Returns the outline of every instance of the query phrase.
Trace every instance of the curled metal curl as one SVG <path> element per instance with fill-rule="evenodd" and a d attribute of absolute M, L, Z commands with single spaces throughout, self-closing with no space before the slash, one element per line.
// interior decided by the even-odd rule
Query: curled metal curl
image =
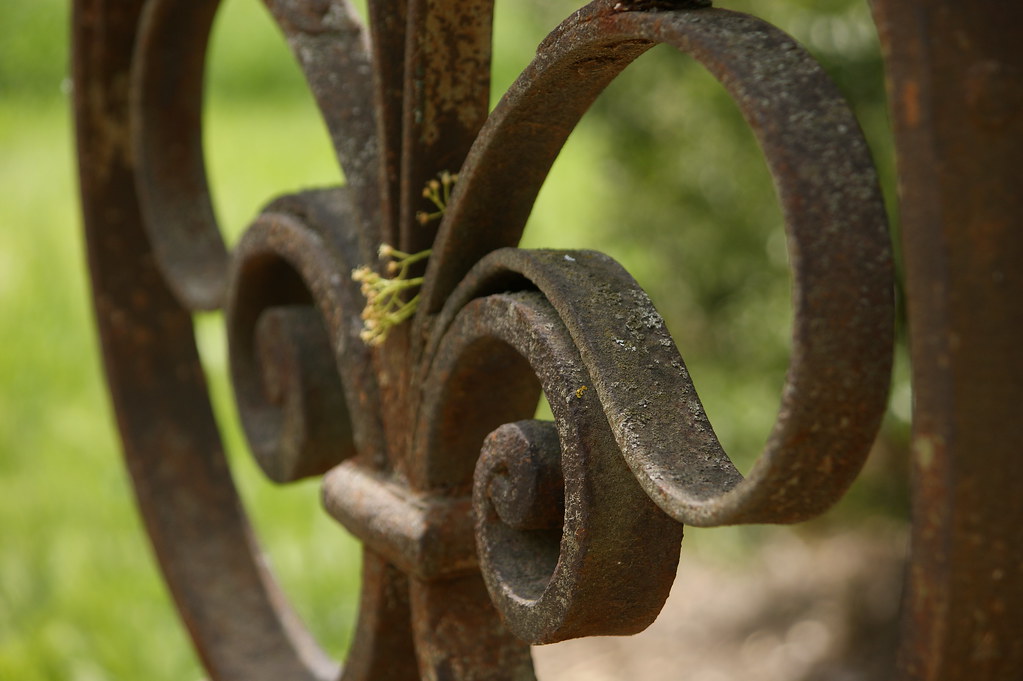
<path fill-rule="evenodd" d="M 585 366 L 555 309 L 536 290 L 487 296 L 470 302 L 457 314 L 439 346 L 425 385 L 427 411 L 421 414 L 417 444 L 427 469 L 422 473 L 433 485 L 462 486 L 457 477 L 475 469 L 473 494 L 479 556 L 483 576 L 508 629 L 530 643 L 549 643 L 581 636 L 637 633 L 653 621 L 667 596 L 675 574 L 682 528 L 650 502 L 620 455 Z M 536 402 L 536 382 L 541 386 L 555 416 L 554 424 L 520 423 L 498 429 L 486 438 L 484 458 L 476 462 L 482 434 L 507 420 L 484 393 L 512 396 L 531 412 Z M 549 489 L 558 479 L 554 466 L 562 473 L 563 491 L 552 499 L 541 494 L 529 495 L 536 505 L 517 500 L 514 488 L 538 482 Z M 537 470 L 538 480 L 528 480 L 529 466 L 511 466 L 512 457 L 530 449 L 547 462 Z M 453 448 L 449 432 L 458 423 L 472 434 Z M 461 379 L 470 373 L 486 378 L 469 390 Z M 557 508 L 558 496 L 564 499 L 563 511 Z M 516 397 L 529 394 L 531 404 Z"/>
<path fill-rule="evenodd" d="M 203 76 L 208 40 L 219 1 L 186 3 L 171 0 L 150 0 L 144 8 L 131 76 L 131 120 L 136 184 L 145 227 L 157 263 L 167 283 L 185 308 L 195 310 L 217 310 L 222 304 L 227 284 L 228 254 L 217 225 L 208 188 L 202 146 L 202 106 Z"/>
<path fill-rule="evenodd" d="M 308 192 L 285 198 L 270 205 L 245 234 L 234 251 L 227 321 L 232 377 L 242 423 L 255 458 L 267 475 L 279 483 L 321 474 L 356 452 L 356 441 L 369 446 L 379 434 L 372 431 L 370 418 L 351 419 L 350 407 L 367 412 L 371 384 L 366 375 L 368 350 L 358 339 L 346 312 L 358 308 L 358 296 L 349 277 L 339 274 L 349 269 L 354 245 L 350 232 L 338 228 L 354 219 L 345 189 Z"/>
<path fill-rule="evenodd" d="M 547 38 L 541 51 L 492 114 L 468 156 L 440 231 L 424 287 L 420 325 L 443 324 L 482 287 L 492 293 L 496 280 L 527 279 L 546 293 L 561 315 L 590 370 L 623 455 L 652 500 L 682 523 L 704 526 L 761 522 L 795 522 L 817 515 L 835 502 L 860 470 L 883 414 L 890 374 L 893 338 L 893 279 L 887 221 L 875 171 L 860 130 L 847 104 L 818 63 L 783 32 L 756 18 L 722 10 L 646 12 L 599 0 L 574 14 Z M 639 55 L 657 43 L 667 43 L 699 60 L 730 92 L 758 137 L 775 181 L 784 214 L 793 274 L 793 350 L 778 417 L 766 449 L 744 481 L 717 442 L 669 334 L 656 324 L 648 298 L 622 269 L 587 255 L 597 269 L 587 269 L 550 257 L 493 250 L 516 244 L 545 174 L 577 120 L 603 88 Z M 641 352 L 617 356 L 615 339 Z M 603 301 L 601 309 L 589 310 L 593 300 Z"/>
<path fill-rule="evenodd" d="M 187 3 L 175 0 L 148 0 L 143 11 L 131 74 L 131 149 L 144 226 L 160 271 L 182 305 L 191 310 L 220 309 L 226 295 L 229 259 L 217 222 L 207 182 L 202 141 L 203 78 L 208 41 L 220 0 Z M 379 218 L 382 208 L 378 143 L 372 111 L 372 74 L 364 28 L 348 2 L 286 2 L 267 0 L 266 4 L 290 44 L 313 93 L 357 205 L 361 260 L 366 260 L 375 251 Z M 345 75 L 345 87 L 338 87 L 338 73 Z"/>
<path fill-rule="evenodd" d="M 744 479 L 721 447 L 670 334 L 645 293 L 625 270 L 606 255 L 585 251 L 529 251 L 504 248 L 484 258 L 450 298 L 437 323 L 440 330 L 451 324 L 459 309 L 478 297 L 505 289 L 539 289 L 554 308 L 583 361 L 621 454 L 647 493 L 662 509 L 682 523 L 706 526 L 745 522 L 792 522 L 812 516 L 832 504 L 852 481 L 868 453 L 884 403 L 887 377 L 873 375 L 843 355 L 827 356 L 813 350 L 817 344 L 850 352 L 861 347 L 871 350 L 866 359 L 884 363 L 885 337 L 857 337 L 855 329 L 830 325 L 818 327 L 797 315 L 795 353 L 774 431 L 749 478 Z M 827 285 L 841 293 L 850 284 L 838 279 Z M 883 316 L 884 309 L 861 312 Z"/>
<path fill-rule="evenodd" d="M 504 425 L 489 434 L 484 442 L 476 468 L 474 487 L 477 518 L 485 518 L 491 510 L 504 526 L 516 531 L 560 530 L 563 525 L 564 507 L 564 481 L 561 466 L 561 449 L 556 426 L 549 421 L 529 420 Z M 580 400 L 585 392 L 581 387 L 578 391 Z"/>

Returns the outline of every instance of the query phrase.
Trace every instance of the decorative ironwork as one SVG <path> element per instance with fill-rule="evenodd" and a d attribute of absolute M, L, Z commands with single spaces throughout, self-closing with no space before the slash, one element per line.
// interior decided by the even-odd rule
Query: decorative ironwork
<path fill-rule="evenodd" d="M 268 205 L 229 254 L 215 225 L 203 168 L 200 107 L 205 47 L 218 2 L 76 0 L 75 75 L 82 187 L 99 328 L 129 468 L 160 564 L 205 665 L 215 679 L 327 679 L 338 674 L 288 609 L 259 560 L 225 462 L 192 335 L 192 311 L 225 308 L 233 382 L 250 449 L 268 477 L 281 483 L 322 474 L 324 507 L 366 545 L 358 630 L 343 679 L 517 679 L 533 677 L 528 644 L 640 631 L 656 617 L 674 578 L 683 526 L 800 521 L 821 512 L 838 498 L 859 471 L 884 409 L 892 350 L 892 270 L 884 208 L 866 146 L 848 106 L 815 60 L 783 32 L 753 17 L 683 1 L 595 0 L 569 17 L 541 44 L 536 58 L 488 115 L 492 1 L 370 0 L 366 27 L 343 0 L 265 0 L 308 79 L 347 180 L 346 187 L 282 196 Z M 603 88 L 645 50 L 667 43 L 702 63 L 731 93 L 763 147 L 784 210 L 793 272 L 793 354 L 775 428 L 749 477 L 741 477 L 716 439 L 673 341 L 642 288 L 610 257 L 587 251 L 528 251 L 515 248 L 543 179 L 572 128 Z M 411 266 L 423 280 L 418 310 L 376 347 L 361 338 L 364 299 L 351 271 L 378 264 L 381 243 L 412 253 L 432 249 L 428 261 Z M 418 220 L 417 213 L 434 209 L 421 188 L 444 169 L 460 174 L 441 221 Z M 531 420 L 541 391 L 552 405 L 554 423 Z"/>

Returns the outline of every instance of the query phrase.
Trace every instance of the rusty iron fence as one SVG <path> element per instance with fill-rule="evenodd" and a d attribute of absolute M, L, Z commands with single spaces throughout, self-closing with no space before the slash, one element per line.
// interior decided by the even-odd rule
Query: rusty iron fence
<path fill-rule="evenodd" d="M 201 111 L 203 68 L 216 0 L 74 0 L 74 75 L 81 187 L 97 321 L 128 467 L 155 552 L 199 655 L 213 679 L 532 679 L 529 644 L 640 631 L 656 618 L 675 577 L 683 526 L 800 522 L 831 506 L 857 475 L 885 409 L 893 344 L 893 272 L 885 213 L 872 161 L 851 110 L 817 62 L 789 36 L 759 19 L 694 0 L 595 0 L 570 16 L 539 45 L 535 59 L 489 113 L 492 0 L 369 0 L 365 25 L 344 0 L 264 0 L 306 76 L 347 179 L 346 186 L 273 199 L 229 253 L 215 224 L 203 166 Z M 1023 8 L 994 0 L 875 0 L 872 7 L 883 45 L 896 138 L 914 385 L 913 522 L 898 679 L 1015 681 L 1023 678 L 1023 120 Z M 693 57 L 725 86 L 755 133 L 771 169 L 785 218 L 794 285 L 791 360 L 775 427 L 749 476 L 741 476 L 719 444 L 670 335 L 641 287 L 612 259 L 591 251 L 532 251 L 515 248 L 538 190 L 568 134 L 602 89 L 639 55 L 661 42 Z M 322 475 L 323 506 L 365 546 L 358 630 L 342 671 L 318 649 L 265 571 L 229 474 L 194 342 L 192 313 L 213 308 L 226 311 L 233 385 L 251 451 L 268 477 L 280 483 Z M 533 420 L 541 391 L 551 404 L 554 422 Z"/>

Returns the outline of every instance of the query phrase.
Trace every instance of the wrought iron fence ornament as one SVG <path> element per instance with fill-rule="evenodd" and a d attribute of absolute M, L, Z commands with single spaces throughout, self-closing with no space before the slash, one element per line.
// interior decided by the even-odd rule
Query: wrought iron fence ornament
<path fill-rule="evenodd" d="M 875 435 L 885 404 L 892 350 L 892 269 L 884 207 L 866 145 L 848 106 L 816 61 L 784 33 L 759 19 L 693 2 L 595 0 L 570 16 L 543 41 L 534 60 L 488 113 L 492 1 L 371 0 L 365 26 L 346 1 L 266 0 L 310 83 L 348 184 L 272 199 L 232 250 L 225 247 L 214 220 L 201 157 L 201 97 L 204 54 L 217 2 L 77 0 L 75 77 L 84 204 L 97 311 L 109 379 L 138 500 L 162 568 L 204 664 L 214 679 L 327 679 L 338 673 L 288 608 L 260 560 L 231 482 L 192 336 L 193 311 L 225 309 L 234 389 L 252 454 L 277 483 L 323 475 L 323 505 L 366 546 L 358 630 L 342 679 L 531 679 L 529 644 L 640 631 L 656 617 L 674 579 L 683 527 L 804 520 L 828 508 L 852 482 Z M 600 252 L 516 249 L 536 194 L 568 134 L 602 89 L 639 55 L 664 42 L 702 63 L 735 99 L 766 155 L 784 212 L 793 276 L 793 349 L 776 425 L 752 472 L 743 478 L 720 446 L 674 342 L 646 294 L 623 268 Z M 380 314 L 400 311 L 385 339 L 367 332 L 366 293 L 391 276 L 380 249 L 421 292 Z M 432 204 L 428 184 L 446 170 L 459 176 L 442 205 Z M 541 390 L 551 405 L 554 423 L 532 419 Z"/>

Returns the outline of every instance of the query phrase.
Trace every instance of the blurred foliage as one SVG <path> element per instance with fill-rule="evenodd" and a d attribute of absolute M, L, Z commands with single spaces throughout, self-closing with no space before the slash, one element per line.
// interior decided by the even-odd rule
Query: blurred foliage
<path fill-rule="evenodd" d="M 3 2 L 0 7 L 0 101 L 16 98 L 22 101 L 29 99 L 53 100 L 60 92 L 69 70 L 67 61 L 69 52 L 69 2 L 65 0 L 35 0 L 31 2 Z"/>
<path fill-rule="evenodd" d="M 201 673 L 161 583 L 132 504 L 130 486 L 121 467 L 93 335 L 77 210 L 67 76 L 69 7 L 67 0 L 0 3 L 0 281 L 0 524 L 0 679 L 196 679 Z M 742 467 L 748 467 L 773 422 L 788 356 L 789 290 L 784 237 L 769 175 L 752 135 L 724 91 L 697 64 L 665 48 L 646 54 L 608 89 L 572 136 L 538 199 L 524 245 L 595 248 L 615 256 L 638 278 L 668 321 L 722 439 Z M 296 188 L 337 183 L 340 178 L 322 125 L 284 42 L 255 0 L 226 0 L 213 35 L 206 105 L 207 161 L 218 214 L 231 241 L 270 197 Z M 353 619 L 358 550 L 319 509 L 315 483 L 277 489 L 256 472 L 241 440 L 225 375 L 223 324 L 216 314 L 197 319 L 199 342 L 239 486 L 283 584 L 312 628 L 336 656 L 343 652 Z M 878 161 L 889 201 L 894 194 L 880 59 L 866 3 L 859 0 L 760 2 L 728 0 L 719 5 L 759 14 L 793 34 L 818 57 L 853 103 Z M 904 510 L 902 460 L 910 397 L 905 361 L 899 360 L 891 417 L 867 473 L 830 519 Z M 524 4 L 498 2 L 494 48 L 495 100 L 527 64 L 543 36 L 578 6 L 578 2 L 529 0 Z M 757 528 L 691 532 L 689 542 L 743 543 Z"/>

